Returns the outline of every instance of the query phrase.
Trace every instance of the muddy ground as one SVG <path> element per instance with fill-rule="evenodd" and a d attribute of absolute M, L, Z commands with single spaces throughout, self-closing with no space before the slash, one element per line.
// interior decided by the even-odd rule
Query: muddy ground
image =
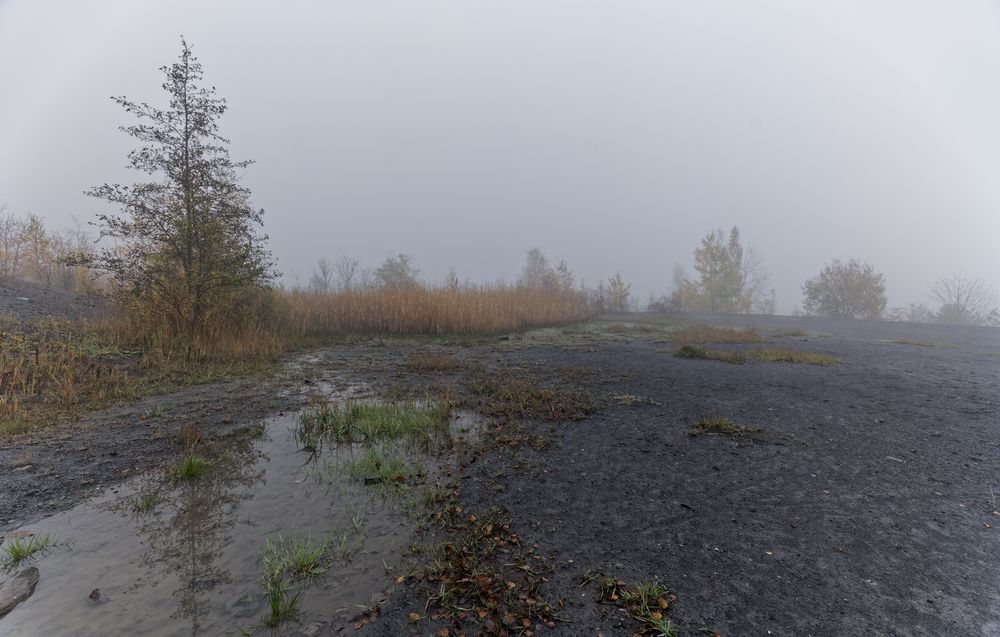
<path fill-rule="evenodd" d="M 209 431 L 223 431 L 270 413 L 301 407 L 318 381 L 369 382 L 389 395 L 465 389 L 467 368 L 516 369 L 548 384 L 585 387 L 597 398 L 601 411 L 582 421 L 526 424 L 550 444 L 504 447 L 484 453 L 453 476 L 468 510 L 507 508 L 520 535 L 554 560 L 543 591 L 547 600 L 564 604 L 552 635 L 633 635 L 638 625 L 612 605 L 597 603 L 594 586 L 580 586 L 583 574 L 593 568 L 630 582 L 659 579 L 678 596 L 669 612 L 680 634 L 760 635 L 1000 635 L 1000 452 L 1000 330 L 797 318 L 695 317 L 695 321 L 772 329 L 769 346 L 830 354 L 844 362 L 834 367 L 771 363 L 732 364 L 672 357 L 673 345 L 632 332 L 511 339 L 470 346 L 380 342 L 339 345 L 315 354 L 291 357 L 279 377 L 266 384 L 233 383 L 204 386 L 96 414 L 72 426 L 0 444 L 0 531 L 10 531 L 68 506 L 106 485 L 175 457 L 174 433 L 183 423 L 196 422 Z M 411 612 L 425 613 L 425 599 L 404 582 L 361 635 L 432 634 L 441 624 L 411 621 Z M 718 435 L 690 435 L 689 428 L 704 417 L 721 417 L 764 430 L 749 441 Z M 454 371 L 415 373 L 404 365 L 410 352 L 447 351 L 469 365 Z"/>

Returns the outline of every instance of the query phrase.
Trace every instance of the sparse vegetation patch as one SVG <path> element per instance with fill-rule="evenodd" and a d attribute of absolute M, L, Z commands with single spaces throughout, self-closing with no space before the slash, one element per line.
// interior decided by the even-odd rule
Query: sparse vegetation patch
<path fill-rule="evenodd" d="M 22 537 L 16 537 L 5 542 L 2 548 L 3 558 L 0 564 L 5 572 L 10 572 L 18 568 L 21 564 L 30 562 L 61 546 L 58 541 L 47 535 L 30 535 Z"/>
<path fill-rule="evenodd" d="M 701 420 L 689 429 L 689 435 L 713 434 L 725 436 L 733 439 L 742 444 L 752 444 L 757 441 L 761 441 L 767 439 L 767 433 L 764 428 L 740 425 L 727 418 L 707 418 Z"/>
<path fill-rule="evenodd" d="M 462 361 L 453 355 L 448 353 L 440 352 L 426 352 L 414 352 L 407 356 L 406 361 L 406 366 L 411 370 L 415 372 L 450 372 L 458 370 L 464 366 Z"/>
<path fill-rule="evenodd" d="M 439 447 L 447 444 L 449 437 L 449 417 L 451 408 L 449 404 L 420 405 L 413 403 L 377 403 L 344 401 L 340 402 L 322 402 L 303 411 L 294 430 L 294 435 L 297 442 L 307 449 L 319 449 L 323 443 L 338 444 L 358 443 L 368 445 L 392 440 L 403 439 L 424 449 Z"/>
<path fill-rule="evenodd" d="M 767 340 L 752 328 L 741 328 L 719 327 L 704 325 L 693 325 L 677 330 L 669 334 L 669 340 L 686 344 L 703 344 L 708 343 L 741 344 L 762 342 Z"/>
<path fill-rule="evenodd" d="M 470 381 L 470 389 L 479 401 L 479 410 L 486 415 L 508 419 L 522 419 L 552 421 L 582 420 L 598 410 L 598 403 L 585 388 L 545 387 L 532 375 L 510 369 L 502 369 L 475 375 Z"/>
<path fill-rule="evenodd" d="M 681 358 L 710 360 L 736 364 L 741 364 L 751 361 L 773 363 L 781 363 L 804 364 L 822 366 L 834 366 L 842 363 L 839 359 L 826 354 L 771 348 L 760 348 L 744 350 L 720 350 L 703 348 L 695 345 L 683 345 L 674 351 L 674 356 Z"/>
<path fill-rule="evenodd" d="M 673 637 L 677 635 L 676 627 L 666 616 L 677 597 L 668 588 L 657 580 L 643 581 L 630 586 L 623 580 L 605 575 L 599 571 L 591 570 L 583 575 L 583 585 L 594 583 L 598 584 L 600 602 L 617 606 L 640 625 L 636 635 L 663 637 Z"/>
<path fill-rule="evenodd" d="M 172 475 L 175 480 L 179 481 L 196 479 L 206 472 L 211 464 L 208 460 L 196 455 L 186 455 L 178 466 L 174 471 Z"/>
<path fill-rule="evenodd" d="M 496 508 L 474 515 L 451 501 L 436 517 L 450 534 L 449 539 L 432 550 L 427 563 L 409 582 L 428 599 L 429 618 L 448 622 L 458 633 L 474 625 L 485 635 L 513 635 L 526 634 L 539 623 L 554 629 L 559 618 L 553 604 L 545 599 L 542 587 L 546 575 L 551 569 L 550 562 L 537 553 L 537 548 L 524 542 L 512 528 L 509 515 Z M 413 613 L 410 617 L 416 624 L 423 620 L 421 613 Z M 402 583 L 411 578 L 401 577 L 397 582 Z"/>

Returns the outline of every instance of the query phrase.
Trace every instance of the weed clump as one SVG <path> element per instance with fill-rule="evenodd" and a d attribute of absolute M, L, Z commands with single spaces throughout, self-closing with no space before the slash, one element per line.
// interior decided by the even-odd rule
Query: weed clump
<path fill-rule="evenodd" d="M 20 537 L 9 540 L 2 546 L 3 558 L 0 564 L 5 572 L 9 572 L 18 568 L 21 564 L 30 562 L 58 547 L 59 543 L 48 535 L 32 535 L 25 537 Z"/>
<path fill-rule="evenodd" d="M 363 482 L 368 485 L 376 485 L 380 487 L 392 489 L 400 487 L 419 473 L 419 469 L 409 464 L 399 455 L 376 448 L 368 448 L 361 456 L 350 460 L 346 464 L 346 470 L 350 479 Z"/>
<path fill-rule="evenodd" d="M 293 433 L 295 440 L 308 450 L 318 450 L 324 442 L 339 444 L 358 443 L 368 445 L 401 439 L 424 449 L 430 449 L 447 444 L 449 437 L 449 425 L 450 405 L 442 404 L 423 406 L 415 404 L 385 403 L 365 403 L 345 401 L 341 403 L 324 402 L 302 411 Z"/>
<path fill-rule="evenodd" d="M 584 586 L 597 580 L 599 591 L 599 602 L 613 604 L 621 608 L 640 625 L 637 635 L 661 637 L 674 637 L 677 633 L 673 624 L 666 616 L 676 598 L 670 590 L 657 580 L 643 581 L 630 586 L 623 580 L 605 575 L 598 571 L 590 570 L 582 576 Z"/>
<path fill-rule="evenodd" d="M 173 472 L 173 478 L 177 481 L 198 479 L 208 468 L 211 464 L 208 460 L 196 455 L 188 455 L 183 458 L 180 464 Z"/>
<path fill-rule="evenodd" d="M 289 621 L 298 621 L 301 613 L 300 608 L 301 590 L 293 590 L 293 586 L 307 587 L 326 573 L 332 559 L 346 560 L 363 547 L 363 518 L 354 517 L 351 528 L 340 534 L 339 541 L 333 532 L 320 542 L 314 542 L 310 536 L 303 540 L 294 538 L 285 539 L 279 536 L 274 540 L 267 538 L 259 558 L 262 564 L 262 584 L 268 600 L 269 613 L 260 620 L 265 627 L 274 628 Z"/>
<path fill-rule="evenodd" d="M 511 419 L 521 419 L 547 421 L 572 421 L 584 419 L 597 411 L 598 405 L 590 392 L 582 388 L 543 387 L 536 378 L 510 370 L 500 370 L 489 373 L 478 374 L 472 378 L 469 385 L 473 394 L 479 398 L 479 410 L 489 416 Z"/>
<path fill-rule="evenodd" d="M 713 434 L 725 436 L 733 439 L 742 444 L 751 444 L 756 441 L 767 439 L 767 433 L 763 428 L 740 425 L 727 418 L 705 418 L 689 428 L 689 435 Z"/>

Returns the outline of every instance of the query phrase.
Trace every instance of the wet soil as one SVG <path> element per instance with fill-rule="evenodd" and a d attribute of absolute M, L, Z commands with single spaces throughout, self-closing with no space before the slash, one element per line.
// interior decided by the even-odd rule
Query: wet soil
<path fill-rule="evenodd" d="M 678 595 L 670 613 L 681 634 L 855 635 L 999 635 L 1000 627 L 1000 515 L 994 514 L 1000 489 L 1000 329 L 792 319 L 752 319 L 762 331 L 774 330 L 771 346 L 830 354 L 844 361 L 835 367 L 764 363 L 733 364 L 673 358 L 670 344 L 628 335 L 579 347 L 531 346 L 517 338 L 484 346 L 439 348 L 472 365 L 528 370 L 543 381 L 585 386 L 600 400 L 601 412 L 579 422 L 525 424 L 552 444 L 490 450 L 459 470 L 460 497 L 468 508 L 505 507 L 521 535 L 555 557 L 545 594 L 565 604 L 553 635 L 634 634 L 638 625 L 613 606 L 596 603 L 597 592 L 579 581 L 587 569 L 598 569 L 630 582 L 658 578 Z M 319 382 L 372 383 L 382 394 L 464 391 L 463 371 L 414 373 L 404 364 L 408 354 L 427 345 L 378 343 L 341 346 L 288 361 L 285 374 L 267 385 L 221 384 L 195 388 L 95 415 L 44 440 L 14 440 L 0 447 L 0 531 L 54 523 L 40 516 L 72 506 L 83 497 L 176 457 L 176 429 L 190 419 L 219 434 L 271 413 L 301 407 Z M 433 624 L 410 622 L 410 612 L 424 612 L 426 600 L 403 584 L 361 635 L 430 634 Z M 749 443 L 719 435 L 690 435 L 689 428 L 705 417 L 728 418 L 740 425 L 763 428 L 766 435 Z M 705 317 L 703 322 L 746 326 L 747 317 Z M 794 326 L 807 335 L 780 335 Z M 336 634 L 331 623 L 316 634 Z"/>

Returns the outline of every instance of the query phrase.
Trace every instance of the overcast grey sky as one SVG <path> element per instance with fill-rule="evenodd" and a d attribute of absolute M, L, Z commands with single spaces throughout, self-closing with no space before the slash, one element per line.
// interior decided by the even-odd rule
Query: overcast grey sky
<path fill-rule="evenodd" d="M 591 285 L 619 270 L 639 294 L 668 290 L 675 262 L 691 270 L 692 250 L 707 231 L 736 224 L 764 258 L 784 312 L 800 303 L 800 284 L 832 258 L 867 257 L 887 276 L 891 306 L 926 300 L 927 283 L 955 270 L 1000 284 L 1000 1 L 607 1 L 570 0 L 279 2 L 168 0 L 0 0 L 0 198 L 12 212 L 36 212 L 58 226 L 90 218 L 105 205 L 80 194 L 91 185 L 137 178 L 123 167 L 132 141 L 115 128 L 128 120 L 109 95 L 163 103 L 158 67 L 175 61 L 183 33 L 230 108 L 222 124 L 235 158 L 257 160 L 244 176 L 265 216 L 273 250 L 287 278 L 305 281 L 317 258 L 350 255 L 371 266 L 397 251 L 411 253 L 427 278 L 441 279 L 452 265 L 464 279 L 514 279 L 527 249 L 539 245 L 553 261 L 563 258 Z"/>

